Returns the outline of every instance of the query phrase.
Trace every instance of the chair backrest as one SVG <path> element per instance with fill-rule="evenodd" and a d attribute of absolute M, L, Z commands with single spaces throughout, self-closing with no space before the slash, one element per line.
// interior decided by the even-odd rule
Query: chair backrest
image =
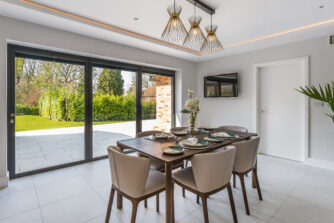
<path fill-rule="evenodd" d="M 173 127 L 175 128 L 171 128 L 170 131 L 170 132 L 177 131 L 182 131 L 188 128 L 189 127 Z"/>
<path fill-rule="evenodd" d="M 224 150 L 216 152 L 208 153 L 194 155 L 192 159 L 191 159 L 194 176 L 196 184 L 198 190 L 203 193 L 210 192 L 217 189 L 222 187 L 231 181 L 230 180 L 232 174 L 234 158 L 236 150 L 234 146 L 229 146 Z"/>
<path fill-rule="evenodd" d="M 252 137 L 248 140 L 246 140 L 234 143 L 232 145 L 236 147 L 236 152 L 234 166 L 233 170 L 237 172 L 244 172 L 249 170 L 255 167 L 257 159 L 258 150 L 259 148 L 260 137 Z"/>
<path fill-rule="evenodd" d="M 161 131 L 156 130 L 152 130 L 150 131 L 143 131 L 136 134 L 136 138 L 141 137 L 143 137 L 153 135 L 159 133 L 161 133 Z"/>
<path fill-rule="evenodd" d="M 244 127 L 238 126 L 221 126 L 217 128 L 225 131 L 237 131 L 241 132 L 248 133 L 248 129 Z"/>
<path fill-rule="evenodd" d="M 124 193 L 134 198 L 138 198 L 143 195 L 149 172 L 150 168 L 150 162 L 147 158 L 131 156 L 121 153 L 121 151 L 118 147 L 112 146 L 108 146 L 108 155 L 109 159 L 112 182 L 114 186 Z"/>

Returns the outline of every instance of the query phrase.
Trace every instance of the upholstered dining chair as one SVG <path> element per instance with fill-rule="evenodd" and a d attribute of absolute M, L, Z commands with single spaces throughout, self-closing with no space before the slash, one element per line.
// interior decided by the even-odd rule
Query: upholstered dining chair
<path fill-rule="evenodd" d="M 108 149 L 108 154 L 112 181 L 112 185 L 108 205 L 107 213 L 105 222 L 109 222 L 115 191 L 119 193 L 124 197 L 128 199 L 132 202 L 132 210 L 131 223 L 135 223 L 136 217 L 137 209 L 139 202 L 162 192 L 165 190 L 165 177 L 163 173 L 150 169 L 150 160 L 144 157 L 129 156 L 121 152 L 119 148 L 111 145 Z M 159 209 L 159 204 L 157 201 L 157 212 Z"/>
<path fill-rule="evenodd" d="M 248 129 L 244 127 L 238 126 L 222 126 L 218 127 L 218 129 L 227 131 L 236 131 L 241 132 L 248 133 Z"/>
<path fill-rule="evenodd" d="M 150 159 L 151 163 L 150 168 L 161 172 L 165 172 L 165 163 L 157 159 L 145 156 L 145 155 L 138 153 L 139 157 L 145 157 L 149 159 Z M 140 137 L 144 137 L 152 135 L 159 133 L 161 133 L 161 131 L 155 130 L 149 130 L 151 131 L 146 131 L 140 132 L 136 134 L 136 138 Z M 184 168 L 183 161 L 181 161 L 174 164 L 173 164 L 172 168 L 175 169 L 180 168 Z M 159 194 L 156 195 L 157 203 L 159 203 Z M 145 199 L 144 204 L 145 207 L 147 207 L 147 199 Z"/>
<path fill-rule="evenodd" d="M 226 188 L 228 189 L 229 198 L 234 222 L 237 223 L 237 217 L 234 202 L 230 181 L 232 173 L 235 154 L 236 150 L 234 146 L 229 146 L 224 150 L 212 153 L 197 154 L 191 159 L 192 167 L 188 167 L 178 171 L 173 174 L 173 178 L 175 183 L 188 190 L 200 196 L 202 201 L 204 218 L 205 223 L 208 223 L 209 221 L 207 201 L 208 196 L 216 193 Z"/>
<path fill-rule="evenodd" d="M 250 215 L 245 185 L 244 179 L 244 175 L 252 171 L 258 194 L 260 200 L 262 200 L 262 196 L 258 178 L 257 173 L 257 157 L 260 139 L 260 137 L 251 137 L 251 139 L 233 143 L 232 145 L 236 147 L 236 152 L 234 164 L 233 169 L 233 187 L 236 187 L 236 175 L 239 176 L 243 195 L 245 208 L 247 215 Z"/>

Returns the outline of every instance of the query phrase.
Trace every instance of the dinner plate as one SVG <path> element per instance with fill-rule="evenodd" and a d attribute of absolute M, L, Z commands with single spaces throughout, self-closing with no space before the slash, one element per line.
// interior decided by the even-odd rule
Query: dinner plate
<path fill-rule="evenodd" d="M 164 147 L 162 148 L 162 152 L 165 154 L 171 155 L 175 155 L 182 154 L 184 152 L 184 148 L 179 146 L 170 146 L 168 147 Z"/>
<path fill-rule="evenodd" d="M 239 136 L 235 134 L 224 132 L 218 132 L 211 134 L 211 135 L 215 137 L 230 138 L 238 138 Z"/>
<path fill-rule="evenodd" d="M 158 134 L 154 134 L 153 137 L 156 139 L 166 139 L 171 138 L 174 136 L 170 134 L 165 134 L 167 133 L 163 134 L 159 133 Z"/>
<path fill-rule="evenodd" d="M 186 135 L 187 133 L 188 132 L 184 130 L 182 131 L 173 131 L 173 134 L 178 135 Z"/>
<path fill-rule="evenodd" d="M 191 147 L 204 147 L 208 144 L 207 141 L 203 140 L 205 141 L 205 143 L 201 143 L 200 144 L 201 140 L 195 144 L 192 144 L 186 139 L 181 141 L 182 145 L 188 147 L 186 148 Z"/>
<path fill-rule="evenodd" d="M 212 137 L 214 138 L 208 137 L 204 137 L 204 140 L 211 142 L 222 142 L 223 140 L 223 138 L 219 137 Z"/>

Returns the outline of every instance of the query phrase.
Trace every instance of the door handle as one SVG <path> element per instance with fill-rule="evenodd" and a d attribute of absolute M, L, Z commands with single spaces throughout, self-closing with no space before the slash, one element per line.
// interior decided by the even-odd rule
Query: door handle
<path fill-rule="evenodd" d="M 15 114 L 11 113 L 10 116 L 10 120 L 8 121 L 12 124 L 16 123 L 15 122 Z"/>

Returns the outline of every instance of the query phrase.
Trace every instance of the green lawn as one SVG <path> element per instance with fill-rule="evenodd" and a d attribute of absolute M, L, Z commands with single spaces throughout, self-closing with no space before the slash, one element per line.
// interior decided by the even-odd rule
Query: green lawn
<path fill-rule="evenodd" d="M 62 121 L 50 120 L 44 117 L 33 115 L 23 115 L 21 116 L 16 116 L 15 121 L 16 122 L 15 127 L 16 132 L 23 131 L 38 130 L 45 129 L 49 129 L 62 128 L 71 127 L 84 126 L 84 122 L 70 122 Z M 123 121 L 105 121 L 101 122 L 93 122 L 93 125 L 107 124 L 112 123 L 116 123 L 125 122 Z"/>

